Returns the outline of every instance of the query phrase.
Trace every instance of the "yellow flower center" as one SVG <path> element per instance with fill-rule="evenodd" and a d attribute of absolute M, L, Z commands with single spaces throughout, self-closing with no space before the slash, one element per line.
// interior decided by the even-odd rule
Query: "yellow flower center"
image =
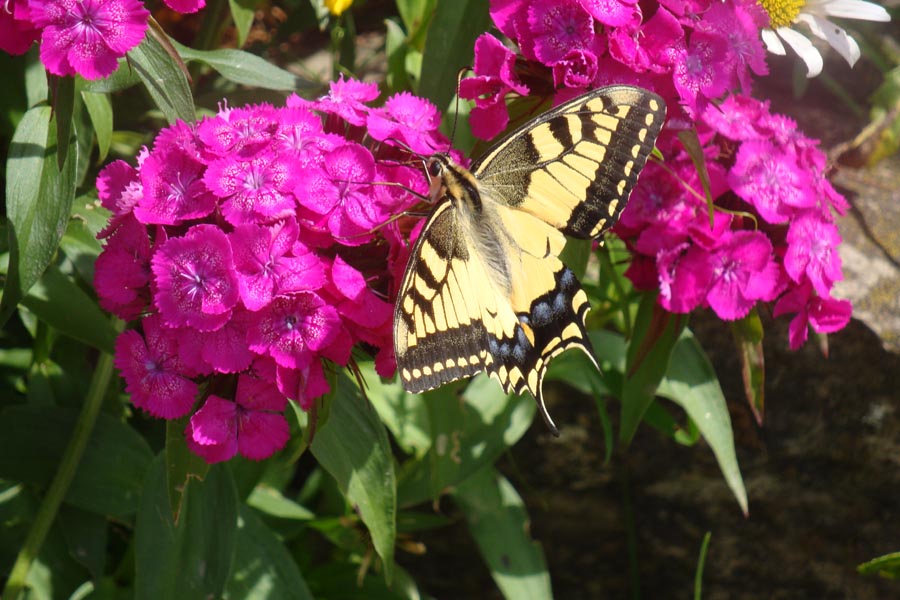
<path fill-rule="evenodd" d="M 339 16 L 352 4 L 353 0 L 325 0 L 324 4 L 334 16 Z"/>
<path fill-rule="evenodd" d="M 796 18 L 807 2 L 804 0 L 758 0 L 759 5 L 765 10 L 769 17 L 770 25 L 773 29 L 790 25 Z"/>

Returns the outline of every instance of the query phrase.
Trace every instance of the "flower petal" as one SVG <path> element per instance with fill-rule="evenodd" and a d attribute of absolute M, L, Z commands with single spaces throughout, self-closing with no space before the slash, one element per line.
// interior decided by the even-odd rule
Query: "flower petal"
<path fill-rule="evenodd" d="M 852 67 L 860 56 L 860 50 L 856 41 L 847 34 L 845 30 L 823 18 L 815 15 L 801 14 L 797 20 L 806 23 L 809 27 L 812 33 L 818 37 L 827 41 L 831 47 L 835 49 L 848 63 Z"/>
<path fill-rule="evenodd" d="M 810 78 L 814 77 L 821 73 L 823 66 L 823 60 L 820 54 L 811 41 L 801 34 L 787 27 L 781 27 L 777 29 L 778 35 L 790 46 L 806 64 L 808 70 L 807 77 Z"/>

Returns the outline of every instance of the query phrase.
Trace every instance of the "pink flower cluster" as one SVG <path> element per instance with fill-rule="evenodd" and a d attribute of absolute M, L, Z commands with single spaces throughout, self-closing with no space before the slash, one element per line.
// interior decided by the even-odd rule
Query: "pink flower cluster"
<path fill-rule="evenodd" d="M 40 58 L 48 72 L 60 76 L 78 75 L 91 80 L 107 77 L 117 68 L 119 59 L 143 41 L 150 14 L 139 0 L 4 0 L 0 15 L 0 49 L 12 55 L 24 54 L 36 40 L 40 40 Z M 165 0 L 171 9 L 184 13 L 196 12 L 205 5 L 205 0 Z"/>
<path fill-rule="evenodd" d="M 508 127 L 507 94 L 554 96 L 558 103 L 588 89 L 619 83 L 638 85 L 664 96 L 669 107 L 668 121 L 657 143 L 665 163 L 649 162 L 616 229 L 635 255 L 627 274 L 638 289 L 659 289 L 659 303 L 669 312 L 682 313 L 709 306 L 723 320 L 741 319 L 759 302 L 774 302 L 774 315 L 795 314 L 790 326 L 790 347 L 797 348 L 806 341 L 809 326 L 822 334 L 837 331 L 850 321 L 851 303 L 831 297 L 833 283 L 842 278 L 835 214 L 843 214 L 848 205 L 826 180 L 826 157 L 813 140 L 803 136 L 790 118 L 771 113 L 767 103 L 749 97 L 751 77 L 768 72 L 759 30 L 768 24 L 768 17 L 754 0 L 664 0 L 638 3 L 633 0 L 491 0 L 491 15 L 499 30 L 518 44 L 518 54 L 488 33 L 475 42 L 475 76 L 462 82 L 459 95 L 476 101 L 470 118 L 475 135 L 488 139 Z M 714 202 L 712 221 L 696 166 L 678 136 L 693 131 L 699 140 Z"/>
<path fill-rule="evenodd" d="M 96 181 L 102 204 L 114 213 L 109 226 L 101 235 L 107 242 L 96 263 L 95 285 L 102 307 L 126 320 L 140 320 L 140 329 L 128 329 L 118 339 L 115 360 L 135 406 L 169 420 L 194 412 L 198 398 L 204 399 L 185 431 L 190 448 L 210 462 L 226 460 L 238 453 L 257 460 L 281 448 L 288 438 L 288 424 L 282 413 L 289 397 L 305 409 L 329 388 L 322 361 L 347 365 L 354 345 L 375 355 L 376 370 L 386 376 L 393 374 L 391 274 L 402 272 L 410 250 L 397 223 L 383 224 L 419 200 L 408 189 L 424 194 L 429 190 L 420 166 L 405 148 L 428 153 L 447 150 L 447 141 L 437 132 L 438 116 L 433 104 L 408 94 L 397 94 L 378 109 L 368 106 L 379 94 L 377 85 L 343 80 L 333 83 L 329 95 L 311 102 L 293 96 L 282 109 L 267 104 L 225 109 L 193 126 L 181 122 L 160 132 L 151 148 L 140 153 L 137 169 L 120 160 L 107 166 Z"/>

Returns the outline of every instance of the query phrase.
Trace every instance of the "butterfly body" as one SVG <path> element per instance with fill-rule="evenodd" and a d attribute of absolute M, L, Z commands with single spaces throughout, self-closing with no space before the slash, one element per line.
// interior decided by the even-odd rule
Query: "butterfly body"
<path fill-rule="evenodd" d="M 553 432 L 557 431 L 544 406 L 541 385 L 549 360 L 569 348 L 579 348 L 594 360 L 583 322 L 590 305 L 574 274 L 558 259 L 568 235 L 588 240 L 599 236 L 615 223 L 649 154 L 664 120 L 664 103 L 657 95 L 627 85 L 593 91 L 550 110 L 506 136 L 467 170 L 442 153 L 427 162 L 436 205 L 415 244 L 399 293 L 394 316 L 395 351 L 402 383 L 409 392 L 420 392 L 485 370 L 509 392 L 522 393 L 527 390 L 537 399 L 543 418 Z"/>

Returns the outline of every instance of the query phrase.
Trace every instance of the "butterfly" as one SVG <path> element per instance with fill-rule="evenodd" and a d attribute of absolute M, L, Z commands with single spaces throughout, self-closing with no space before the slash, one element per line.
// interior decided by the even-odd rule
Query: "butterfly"
<path fill-rule="evenodd" d="M 617 222 L 665 120 L 665 102 L 656 94 L 636 87 L 620 85 L 594 90 L 566 102 L 534 118 L 505 136 L 467 169 L 454 162 L 447 154 L 435 154 L 425 163 L 435 205 L 412 249 L 394 309 L 394 345 L 400 380 L 407 391 L 416 393 L 484 371 L 499 381 L 506 393 L 531 392 L 550 431 L 559 435 L 542 399 L 542 384 L 550 359 L 570 348 L 579 348 L 597 365 L 584 324 L 590 303 L 574 274 L 559 258 L 567 236 L 583 239 L 596 239 Z"/>

